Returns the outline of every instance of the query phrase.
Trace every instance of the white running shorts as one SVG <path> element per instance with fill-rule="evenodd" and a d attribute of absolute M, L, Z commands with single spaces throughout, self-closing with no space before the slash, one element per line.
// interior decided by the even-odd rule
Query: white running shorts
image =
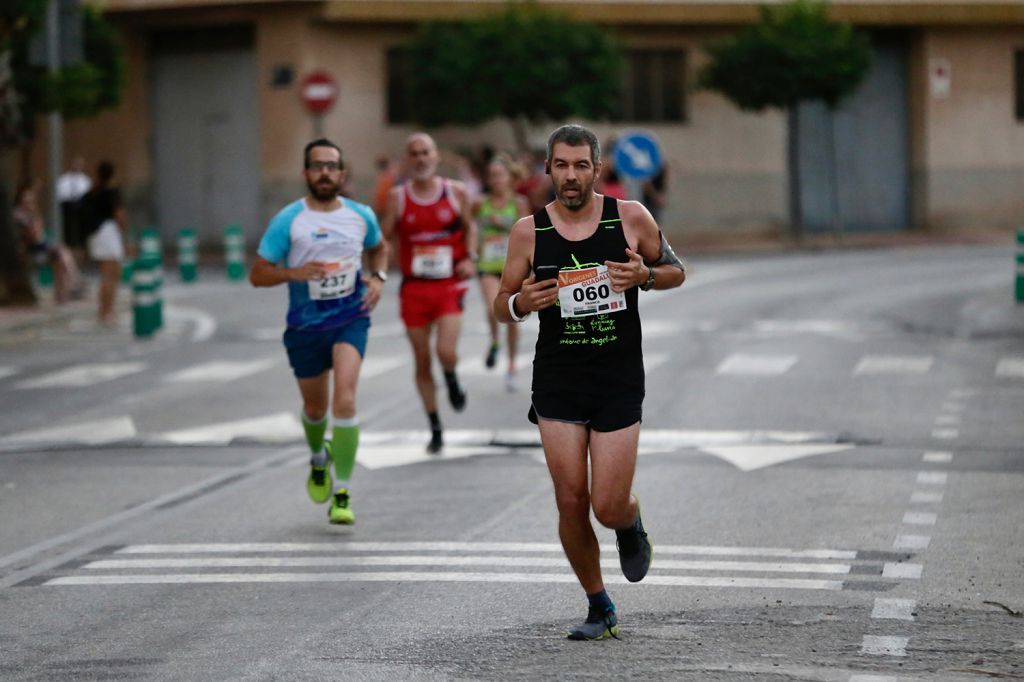
<path fill-rule="evenodd" d="M 121 262 L 124 258 L 125 252 L 120 230 L 115 220 L 108 218 L 88 240 L 87 246 L 90 257 L 94 260 L 101 261 L 113 260 Z"/>

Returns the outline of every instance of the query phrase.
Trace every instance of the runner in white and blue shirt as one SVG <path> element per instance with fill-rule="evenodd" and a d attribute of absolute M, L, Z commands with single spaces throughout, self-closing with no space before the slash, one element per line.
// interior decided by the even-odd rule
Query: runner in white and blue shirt
<path fill-rule="evenodd" d="M 360 367 L 366 350 L 371 312 L 378 302 L 387 276 L 388 249 L 373 211 L 363 204 L 338 196 L 346 174 L 340 148 L 330 140 L 318 139 L 305 146 L 303 175 L 309 190 L 307 196 L 288 205 L 272 219 L 260 243 L 249 281 L 260 288 L 288 283 L 289 302 L 284 343 L 303 401 L 302 421 L 311 453 L 311 467 L 306 490 L 315 503 L 331 502 L 328 515 L 332 524 L 352 524 L 356 520 L 350 505 L 351 480 L 360 435 L 355 400 Z M 326 439 L 328 406 L 331 411 L 331 440 Z M 331 459 L 335 470 L 333 485 L 330 473 Z"/>

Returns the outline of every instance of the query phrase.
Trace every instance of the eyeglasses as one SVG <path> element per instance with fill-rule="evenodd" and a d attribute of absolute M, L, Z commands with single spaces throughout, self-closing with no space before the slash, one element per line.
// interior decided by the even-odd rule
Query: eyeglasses
<path fill-rule="evenodd" d="M 312 161 L 307 164 L 307 170 L 336 172 L 336 171 L 340 170 L 341 166 L 339 162 L 329 161 Z"/>

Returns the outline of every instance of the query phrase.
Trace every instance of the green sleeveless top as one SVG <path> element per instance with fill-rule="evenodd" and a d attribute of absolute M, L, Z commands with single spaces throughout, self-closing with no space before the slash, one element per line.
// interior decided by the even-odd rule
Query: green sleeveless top
<path fill-rule="evenodd" d="M 499 209 L 494 208 L 489 197 L 485 198 L 480 206 L 477 222 L 479 231 L 480 257 L 478 263 L 478 272 L 485 274 L 501 275 L 507 254 L 509 232 L 519 217 L 514 194 L 509 197 L 504 206 Z"/>

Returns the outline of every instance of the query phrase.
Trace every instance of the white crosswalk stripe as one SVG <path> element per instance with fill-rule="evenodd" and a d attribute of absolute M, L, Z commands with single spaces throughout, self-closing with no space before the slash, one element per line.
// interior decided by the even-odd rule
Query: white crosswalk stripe
<path fill-rule="evenodd" d="M 9 366 L 0 366 L 0 380 L 14 375 L 18 373 L 18 368 Z"/>
<path fill-rule="evenodd" d="M 355 582 L 478 582 L 573 583 L 576 579 L 558 543 L 468 542 L 365 542 L 201 543 L 129 545 L 70 569 L 70 574 L 52 577 L 41 584 L 52 586 L 154 584 Z M 879 591 L 891 586 L 891 581 L 882 577 L 882 567 L 870 552 L 860 559 L 858 550 L 684 545 L 657 545 L 657 557 L 649 575 L 636 586 L 687 587 L 725 587 L 753 589 L 843 590 L 853 574 L 875 576 Z M 603 546 L 606 583 L 629 584 L 619 575 L 615 546 Z M 871 589 L 860 580 L 856 589 Z M 301 569 L 283 572 L 279 569 Z"/>

